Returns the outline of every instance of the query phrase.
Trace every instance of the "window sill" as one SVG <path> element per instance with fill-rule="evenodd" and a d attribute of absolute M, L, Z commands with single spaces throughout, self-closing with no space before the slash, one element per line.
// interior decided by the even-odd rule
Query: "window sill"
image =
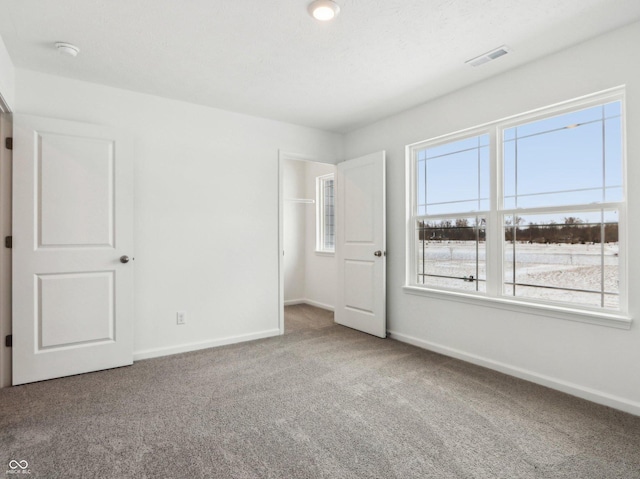
<path fill-rule="evenodd" d="M 333 257 L 335 254 L 335 252 L 328 251 L 324 251 L 316 250 L 315 253 L 318 256 L 324 256 Z"/>
<path fill-rule="evenodd" d="M 567 307 L 530 303 L 502 298 L 489 297 L 466 293 L 451 291 L 447 291 L 404 285 L 403 289 L 405 293 L 410 294 L 429 297 L 442 300 L 461 302 L 477 306 L 502 309 L 517 312 L 573 321 L 627 330 L 631 329 L 632 318 L 626 315 L 592 311 L 579 310 Z"/>

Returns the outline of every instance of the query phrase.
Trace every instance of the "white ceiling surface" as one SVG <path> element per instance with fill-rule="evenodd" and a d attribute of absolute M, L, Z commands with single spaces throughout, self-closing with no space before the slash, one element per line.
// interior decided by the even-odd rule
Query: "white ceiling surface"
<path fill-rule="evenodd" d="M 338 0 L 342 12 L 332 23 L 318 23 L 307 14 L 307 0 L 0 0 L 0 33 L 17 68 L 29 69 L 338 132 L 346 132 L 547 54 L 640 19 L 640 0 Z M 478 68 L 465 65 L 464 61 L 504 44 L 512 47 L 513 53 Z M 75 59 L 60 56 L 52 46 L 57 40 L 78 44 L 82 53 Z"/>

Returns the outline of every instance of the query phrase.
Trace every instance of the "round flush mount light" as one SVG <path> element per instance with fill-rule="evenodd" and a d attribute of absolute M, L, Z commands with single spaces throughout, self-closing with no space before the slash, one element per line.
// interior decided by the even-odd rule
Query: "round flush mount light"
<path fill-rule="evenodd" d="M 338 4 L 331 0 L 315 0 L 309 5 L 308 10 L 311 15 L 316 19 L 320 21 L 327 21 L 331 20 L 337 16 L 340 11 L 340 8 Z"/>
<path fill-rule="evenodd" d="M 72 57 L 76 57 L 80 51 L 78 47 L 72 44 L 64 42 L 56 42 L 55 45 L 57 49 L 60 54 L 67 55 Z"/>

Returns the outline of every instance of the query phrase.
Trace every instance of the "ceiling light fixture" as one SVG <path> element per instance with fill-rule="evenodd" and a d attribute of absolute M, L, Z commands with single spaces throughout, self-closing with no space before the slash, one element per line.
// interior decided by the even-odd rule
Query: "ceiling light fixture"
<path fill-rule="evenodd" d="M 59 53 L 73 57 L 77 56 L 80 50 L 78 47 L 72 44 L 64 42 L 56 42 L 55 45 Z"/>
<path fill-rule="evenodd" d="M 315 0 L 308 6 L 308 10 L 311 15 L 316 19 L 320 21 L 327 21 L 331 20 L 337 16 L 340 12 L 340 8 L 338 4 L 331 0 Z"/>

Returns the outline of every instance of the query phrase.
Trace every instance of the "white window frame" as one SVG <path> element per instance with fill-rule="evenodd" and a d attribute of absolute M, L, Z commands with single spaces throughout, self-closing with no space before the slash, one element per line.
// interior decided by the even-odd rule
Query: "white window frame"
<path fill-rule="evenodd" d="M 325 211 L 324 198 L 325 182 L 328 180 L 333 180 L 334 188 L 334 240 L 335 238 L 335 173 L 331 173 L 317 177 L 316 178 L 316 248 L 315 250 L 316 254 L 333 256 L 335 253 L 335 243 L 333 248 L 326 248 L 324 240 L 325 234 Z"/>
<path fill-rule="evenodd" d="M 417 215 L 418 206 L 417 202 L 418 182 L 416 167 L 417 161 L 417 152 L 426 148 L 447 143 L 451 143 L 487 134 L 489 138 L 490 159 L 493 139 L 491 128 L 479 127 L 439 137 L 407 146 L 407 155 L 409 162 L 407 169 L 410 173 L 408 191 L 410 191 L 408 199 L 409 209 L 409 221 L 407 239 L 408 262 L 406 284 L 415 287 L 440 291 L 458 292 L 459 290 L 442 287 L 432 287 L 414 284 L 417 276 L 417 251 L 415 247 L 416 223 L 420 220 L 437 220 L 466 218 L 476 216 L 485 218 L 488 224 L 491 210 L 472 210 L 460 212 L 429 215 Z M 489 229 L 486 227 L 486 237 L 485 246 L 489 248 Z M 466 291 L 470 294 L 483 296 L 487 293 L 481 292 Z M 489 267 L 489 253 L 487 249 L 486 256 L 486 268 Z M 487 287 L 489 282 L 489 273 L 487 268 Z M 490 178 L 494 177 L 490 165 Z"/>
<path fill-rule="evenodd" d="M 508 310 L 596 324 L 624 329 L 630 329 L 632 320 L 628 314 L 627 250 L 628 246 L 627 230 L 628 226 L 627 209 L 627 175 L 625 91 L 623 86 L 514 116 L 450 134 L 411 144 L 406 146 L 406 273 L 404 291 L 410 294 L 416 294 L 441 299 L 459 301 L 481 306 L 489 306 Z M 505 210 L 502 205 L 504 180 L 502 167 L 503 157 L 503 133 L 507 128 L 587 108 L 612 101 L 621 101 L 621 114 L 623 195 L 621 201 L 586 205 L 537 208 L 522 208 Z M 503 295 L 504 271 L 504 260 L 503 221 L 504 215 L 515 214 L 536 214 L 580 211 L 597 211 L 603 209 L 614 209 L 618 210 L 619 260 L 619 290 L 620 310 L 613 310 Z M 487 213 L 473 211 L 444 215 L 430 215 L 428 219 L 435 219 L 439 216 L 450 218 L 481 215 L 486 216 L 486 292 L 463 291 L 417 284 L 416 221 L 425 216 L 417 216 L 416 194 L 417 190 L 416 153 L 426 147 L 452 142 L 484 134 L 489 134 L 490 170 L 490 209 Z"/>

